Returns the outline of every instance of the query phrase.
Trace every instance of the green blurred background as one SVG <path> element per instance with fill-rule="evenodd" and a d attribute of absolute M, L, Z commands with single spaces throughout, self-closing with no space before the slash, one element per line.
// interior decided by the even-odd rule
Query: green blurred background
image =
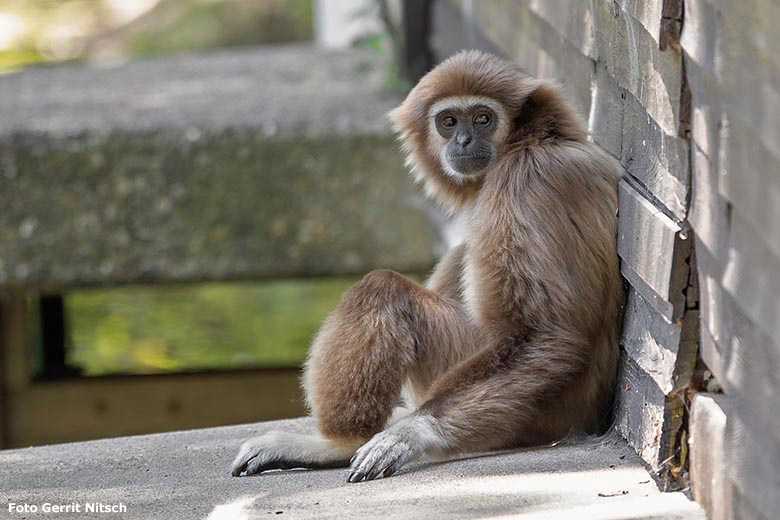
<path fill-rule="evenodd" d="M 78 60 L 110 61 L 142 56 L 243 45 L 268 44 L 312 40 L 312 0 L 0 0 L 0 70 L 5 72 L 38 63 Z"/>
<path fill-rule="evenodd" d="M 78 290 L 65 293 L 68 364 L 89 376 L 123 373 L 136 374 L 234 368 L 296 366 L 304 359 L 309 343 L 318 326 L 354 279 L 331 278 L 258 282 Z M 26 67 L 74 61 L 117 62 L 141 56 L 248 45 L 312 40 L 312 0 L 1 0 L 0 11 L 0 74 L 16 71 Z M 40 337 L 32 336 L 33 367 L 40 371 Z M 30 302 L 31 319 L 36 320 L 37 304 Z"/>
<path fill-rule="evenodd" d="M 86 376 L 120 373 L 154 373 L 233 368 L 298 366 L 305 357 L 310 341 L 322 320 L 336 304 L 340 296 L 355 280 L 342 278 L 286 280 L 257 283 L 213 283 L 197 285 L 141 287 L 73 291 L 64 295 L 69 328 L 67 365 L 81 368 Z M 40 366 L 40 361 L 36 360 L 32 367 Z"/>

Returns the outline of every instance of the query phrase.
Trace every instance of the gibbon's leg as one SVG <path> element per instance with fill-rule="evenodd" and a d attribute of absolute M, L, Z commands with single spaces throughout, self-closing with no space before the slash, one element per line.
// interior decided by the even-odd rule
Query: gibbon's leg
<path fill-rule="evenodd" d="M 301 435 L 273 432 L 245 442 L 233 464 L 232 474 L 252 474 L 268 469 L 296 467 L 325 467 L 346 466 L 357 448 L 399 415 L 392 410 L 399 402 L 402 386 L 407 378 L 413 390 L 424 392 L 434 378 L 473 352 L 476 344 L 475 333 L 465 315 L 459 302 L 440 296 L 393 271 L 380 270 L 370 273 L 344 294 L 341 302 L 325 321 L 310 349 L 303 380 L 307 402 L 318 423 L 321 436 Z"/>
<path fill-rule="evenodd" d="M 551 441 L 566 434 L 570 423 L 555 412 L 555 405 L 565 388 L 573 384 L 587 369 L 587 343 L 560 333 L 546 335 L 516 336 L 503 339 L 495 345 L 477 353 L 452 368 L 435 381 L 424 404 L 411 415 L 379 433 L 357 451 L 352 462 L 349 483 L 390 476 L 403 464 L 425 453 L 440 455 L 462 452 L 491 450 L 518 444 L 537 444 Z"/>

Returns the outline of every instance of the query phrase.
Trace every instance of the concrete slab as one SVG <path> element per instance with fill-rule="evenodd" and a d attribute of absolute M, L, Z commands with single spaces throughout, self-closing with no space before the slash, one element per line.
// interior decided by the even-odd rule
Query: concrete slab
<path fill-rule="evenodd" d="M 255 477 L 232 478 L 228 466 L 243 440 L 271 429 L 306 431 L 314 427 L 311 419 L 301 419 L 12 450 L 0 451 L 0 493 L 4 499 L 2 518 L 49 518 L 230 519 L 282 518 L 522 518 L 635 519 L 644 518 L 705 519 L 702 509 L 681 493 L 660 493 L 634 452 L 619 437 L 608 437 L 570 445 L 467 456 L 443 463 L 421 462 L 408 466 L 392 478 L 357 484 L 346 484 L 347 470 L 269 472 Z M 42 514 L 45 504 L 79 504 L 80 513 Z M 86 511 L 87 503 L 98 503 L 110 508 L 122 504 L 127 511 L 113 514 Z M 10 504 L 36 506 L 38 513 L 9 512 Z"/>
<path fill-rule="evenodd" d="M 422 208 L 385 112 L 401 103 L 402 93 L 387 88 L 388 68 L 382 55 L 362 49 L 330 51 L 299 44 L 243 48 L 141 59 L 109 67 L 70 65 L 33 68 L 0 77 L 0 255 L 0 285 L 23 287 L 168 283 L 361 274 L 382 266 L 404 272 L 427 272 L 435 261 L 438 235 Z"/>
<path fill-rule="evenodd" d="M 400 102 L 400 93 L 385 88 L 387 69 L 380 55 L 364 50 L 322 50 L 307 44 L 290 44 L 189 53 L 135 60 L 110 66 L 76 65 L 36 67 L 0 77 L 0 140 L 20 135 L 57 137 L 99 135 L 106 133 L 155 132 L 166 129 L 182 130 L 191 141 L 227 129 L 251 128 L 264 138 L 347 135 L 386 135 L 390 129 L 385 113 Z"/>

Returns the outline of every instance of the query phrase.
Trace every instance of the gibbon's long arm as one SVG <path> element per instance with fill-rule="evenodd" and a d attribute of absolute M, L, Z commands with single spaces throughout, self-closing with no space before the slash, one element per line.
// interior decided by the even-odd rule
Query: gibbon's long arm
<path fill-rule="evenodd" d="M 426 282 L 426 288 L 440 296 L 452 300 L 462 302 L 461 281 L 466 248 L 465 244 L 461 244 L 449 250 L 445 255 L 438 263 L 434 271 Z"/>
<path fill-rule="evenodd" d="M 547 335 L 509 337 L 454 366 L 435 382 L 426 401 L 415 413 L 376 435 L 358 451 L 352 461 L 349 481 L 354 482 L 392 475 L 402 465 L 426 452 L 438 456 L 462 452 L 483 451 L 511 446 L 519 439 L 524 445 L 550 441 L 546 433 L 550 428 L 543 412 L 547 400 L 560 398 L 560 387 L 586 370 L 588 359 L 586 345 L 572 343 L 572 339 L 553 334 Z"/>

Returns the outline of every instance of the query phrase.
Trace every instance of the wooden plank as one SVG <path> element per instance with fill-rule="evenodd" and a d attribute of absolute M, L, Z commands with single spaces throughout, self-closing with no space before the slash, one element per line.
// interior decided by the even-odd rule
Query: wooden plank
<path fill-rule="evenodd" d="M 693 187 L 694 186 L 689 219 L 694 228 L 697 241 L 697 249 L 704 246 L 714 258 L 726 258 L 729 236 L 730 214 L 730 207 L 720 194 L 718 188 L 717 172 L 713 164 L 694 142 L 692 152 Z"/>
<path fill-rule="evenodd" d="M 505 52 L 498 47 L 484 35 L 471 16 L 466 17 L 462 3 L 454 0 L 432 2 L 430 21 L 431 25 L 429 37 L 429 45 L 433 54 L 434 64 L 464 49 L 482 50 L 504 58 L 508 58 Z"/>
<path fill-rule="evenodd" d="M 712 163 L 717 165 L 720 136 L 720 129 L 722 125 L 722 114 L 721 101 L 715 79 L 692 60 L 686 60 L 686 79 L 692 95 L 692 139 Z"/>
<path fill-rule="evenodd" d="M 726 112 L 726 119 L 721 132 L 718 174 L 719 191 L 756 230 L 761 235 L 764 242 L 776 257 L 780 258 L 780 174 L 780 155 L 776 155 L 764 146 L 762 141 L 752 128 L 743 124 L 739 118 L 733 118 Z"/>
<path fill-rule="evenodd" d="M 780 45 L 780 33 L 777 29 L 777 20 L 780 20 L 780 4 L 775 0 L 753 0 L 746 2 L 728 0 L 707 0 L 718 12 L 722 13 L 722 18 L 738 32 L 748 38 L 753 45 L 776 64 L 780 67 L 780 55 L 776 52 Z M 703 0 L 691 0 L 687 5 L 700 2 Z"/>
<path fill-rule="evenodd" d="M 688 181 L 688 152 L 686 142 L 667 132 L 648 114 L 643 105 L 649 100 L 645 92 L 639 93 L 638 87 L 632 91 L 642 99 L 627 95 L 619 75 L 629 69 L 608 70 L 609 60 L 605 61 L 606 66 L 594 76 L 593 71 L 581 49 L 573 45 L 564 37 L 555 37 L 560 28 L 549 22 L 554 19 L 565 25 L 569 17 L 586 18 L 585 5 L 571 14 L 553 14 L 552 6 L 537 3 L 505 5 L 506 9 L 502 11 L 500 2 L 484 2 L 471 5 L 472 10 L 462 16 L 472 18 L 480 31 L 488 36 L 507 55 L 534 75 L 586 79 L 575 87 L 576 99 L 587 99 L 579 106 L 590 107 L 590 125 L 596 141 L 604 144 L 606 149 L 620 158 L 627 170 L 633 175 L 679 219 L 685 219 Z M 434 33 L 447 33 L 446 27 L 440 27 Z M 595 82 L 596 88 L 591 101 L 591 84 Z M 682 69 L 678 55 L 675 67 Z M 571 59 L 578 64 L 572 68 Z M 584 74 L 577 74 L 578 67 Z M 620 129 L 624 129 L 624 135 L 620 135 Z M 662 65 L 670 60 L 661 60 Z M 599 104 L 598 109 L 591 102 Z"/>
<path fill-rule="evenodd" d="M 729 244 L 728 259 L 723 275 L 722 283 L 725 290 L 732 295 L 744 314 L 774 341 L 780 345 L 780 270 L 780 259 L 770 251 L 761 235 L 741 216 L 736 208 L 731 214 L 731 228 Z"/>
<path fill-rule="evenodd" d="M 0 290 L 0 301 L 2 305 L 3 328 L 0 332 L 0 361 L 2 368 L 3 387 L 8 391 L 13 391 L 24 388 L 29 384 L 31 369 L 29 364 L 28 345 L 27 301 L 26 294 L 22 289 L 7 289 Z"/>
<path fill-rule="evenodd" d="M 621 161 L 628 172 L 636 179 L 672 213 L 680 222 L 686 217 L 688 192 L 690 181 L 688 144 L 685 140 L 669 134 L 648 114 L 638 100 L 629 92 L 625 98 Z"/>
<path fill-rule="evenodd" d="M 660 47 L 660 35 L 663 13 L 664 0 L 628 0 L 620 3 L 620 7 L 639 23 L 657 43 Z"/>
<path fill-rule="evenodd" d="M 595 85 L 593 91 L 591 109 L 588 122 L 588 129 L 595 142 L 620 161 L 621 157 L 623 134 L 623 121 L 625 105 L 626 91 L 618 86 L 616 82 L 602 64 L 597 64 Z"/>
<path fill-rule="evenodd" d="M 723 82 L 718 79 L 720 67 L 717 60 L 725 59 L 726 53 L 721 47 L 727 43 L 721 36 L 723 22 L 711 5 L 706 3 L 693 3 L 691 7 L 690 23 L 692 27 L 688 33 L 686 50 L 690 55 L 687 69 L 694 100 L 694 139 L 718 172 L 718 183 L 720 194 L 735 205 L 750 223 L 765 236 L 766 242 L 774 252 L 776 256 L 780 256 L 780 185 L 776 173 L 780 167 L 780 154 L 766 145 L 757 131 L 753 120 L 748 124 L 737 105 L 728 102 L 728 95 L 724 90 Z M 748 93 L 740 91 L 740 95 L 744 97 Z"/>
<path fill-rule="evenodd" d="M 750 409 L 752 414 L 760 420 L 766 430 L 780 443 L 780 417 L 777 413 L 776 397 L 780 384 L 780 346 L 750 320 L 735 300 L 720 284 L 724 267 L 718 260 L 712 259 L 706 249 L 697 249 L 701 286 L 701 356 L 728 394 L 739 396 Z"/>
<path fill-rule="evenodd" d="M 733 406 L 731 398 L 717 394 L 698 393 L 693 399 L 689 424 L 690 468 L 690 479 L 692 492 L 695 500 L 701 504 L 708 514 L 710 520 L 729 520 L 734 517 L 731 482 L 728 478 L 725 469 L 726 464 L 725 455 L 727 410 Z"/>
<path fill-rule="evenodd" d="M 780 447 L 780 414 L 778 414 L 777 395 L 780 390 L 780 346 L 764 334 L 746 317 L 740 311 L 734 311 L 734 340 L 726 347 L 729 351 L 726 370 L 726 379 L 734 394 L 739 396 L 759 424 L 760 428 L 773 438 L 776 445 Z"/>
<path fill-rule="evenodd" d="M 691 408 L 690 429 L 690 465 L 691 487 L 694 497 L 706 510 L 709 518 L 714 520 L 738 518 L 768 520 L 775 518 L 780 504 L 776 491 L 780 480 L 777 475 L 776 465 L 780 460 L 780 450 L 777 444 L 763 434 L 760 428 L 746 420 L 743 405 L 739 399 L 721 394 L 699 393 L 694 397 Z"/>
<path fill-rule="evenodd" d="M 676 311 L 675 306 L 662 296 L 627 264 L 622 262 L 621 265 L 621 272 L 626 281 L 636 290 L 664 317 L 669 317 L 682 312 L 681 310 Z"/>
<path fill-rule="evenodd" d="M 688 386 L 696 361 L 699 320 L 698 311 L 687 311 L 681 323 L 670 323 L 632 287 L 628 294 L 622 332 L 621 343 L 627 355 L 654 380 L 663 393 L 667 395 Z"/>
<path fill-rule="evenodd" d="M 724 355 L 722 351 L 722 347 L 717 343 L 709 329 L 709 325 L 702 320 L 700 328 L 700 332 L 699 355 L 719 384 L 723 385 L 726 380 L 722 359 Z"/>
<path fill-rule="evenodd" d="M 119 376 L 67 379 L 54 382 L 37 382 L 23 389 L 13 390 L 8 395 L 8 446 L 15 447 L 222 425 L 295 417 L 305 414 L 300 393 L 298 369 L 287 369 L 138 376 Z"/>
<path fill-rule="evenodd" d="M 637 19 L 614 2 L 598 1 L 594 26 L 598 59 L 603 62 L 621 87 L 625 89 L 637 99 L 645 110 L 668 135 L 675 136 L 679 134 L 679 114 L 682 79 L 682 66 L 681 55 L 674 50 L 660 51 L 657 41 Z"/>
<path fill-rule="evenodd" d="M 716 259 L 703 247 L 697 243 L 697 255 L 700 286 L 700 314 L 703 327 L 706 327 L 713 341 L 720 346 L 716 350 L 722 355 L 719 363 L 725 367 L 726 361 L 723 357 L 724 351 L 722 347 L 730 345 L 733 337 L 734 325 L 733 307 L 727 301 L 728 296 L 723 289 L 720 283 L 722 275 L 722 264 Z M 724 384 L 725 369 L 715 376 Z M 714 367 L 708 363 L 712 369 Z"/>
<path fill-rule="evenodd" d="M 649 302 L 668 320 L 674 322 L 682 318 L 685 307 L 684 289 L 687 285 L 688 266 L 686 262 L 689 256 L 691 239 L 683 229 L 623 180 L 619 186 L 619 209 L 618 252 L 622 260 L 621 269 L 628 280 L 639 278 L 643 283 L 635 285 L 645 298 Z M 668 305 L 658 304 L 667 301 Z"/>
<path fill-rule="evenodd" d="M 22 391 L 29 385 L 30 374 L 29 357 L 27 347 L 28 340 L 27 333 L 27 304 L 25 293 L 18 289 L 6 289 L 0 291 L 0 449 L 10 447 L 10 430 L 12 423 L 12 411 L 11 396 L 13 392 Z"/>
<path fill-rule="evenodd" d="M 752 496 L 752 490 L 748 490 L 750 494 L 746 495 L 731 481 L 732 492 L 731 493 L 733 505 L 733 511 L 731 518 L 742 520 L 776 520 L 776 515 L 771 516 L 767 516 L 763 514 L 756 509 L 754 498 Z"/>
<path fill-rule="evenodd" d="M 529 9 L 527 5 L 510 0 L 498 0 L 489 2 L 468 2 L 470 7 L 466 16 L 473 21 L 477 30 L 487 38 L 505 55 L 525 69 L 528 73 L 540 78 L 553 78 L 561 82 L 564 88 L 581 114 L 586 115 L 590 112 L 591 87 L 594 80 L 595 68 L 594 61 L 582 53 L 545 20 Z"/>
<path fill-rule="evenodd" d="M 636 98 L 619 86 L 602 64 L 598 64 L 589 121 L 589 128 L 594 141 L 618 158 L 629 173 L 656 198 L 680 221 L 686 217 L 689 186 L 689 153 L 687 141 L 665 133 L 647 113 Z"/>
<path fill-rule="evenodd" d="M 754 128 L 757 136 L 767 148 L 780 156 L 780 125 L 776 125 L 780 117 L 780 67 L 769 58 L 768 53 L 759 50 L 741 33 L 709 2 L 701 0 L 686 4 L 685 26 L 683 31 L 682 44 L 688 57 L 716 79 L 723 104 L 730 114 L 732 119 L 741 118 L 744 124 Z"/>
<path fill-rule="evenodd" d="M 681 46 L 689 61 L 705 71 L 714 78 L 717 76 L 711 72 L 716 69 L 716 63 L 719 58 L 720 50 L 718 13 L 710 4 L 702 0 L 693 0 L 685 3 L 685 22 L 681 39 Z"/>
<path fill-rule="evenodd" d="M 628 356 L 622 355 L 619 363 L 617 395 L 615 413 L 615 427 L 650 467 L 651 473 L 663 490 L 678 489 L 681 484 L 680 477 L 679 461 L 675 460 L 676 452 L 677 434 L 682 425 L 684 410 L 683 399 L 679 393 L 667 398 L 651 377 Z"/>
<path fill-rule="evenodd" d="M 594 49 L 593 15 L 591 2 L 572 2 L 568 0 L 522 0 L 525 5 L 540 18 L 546 21 L 549 26 L 558 32 L 565 40 L 576 48 L 581 54 L 595 58 L 593 54 Z"/>
<path fill-rule="evenodd" d="M 742 406 L 740 400 L 736 400 L 733 411 L 728 412 L 725 437 L 725 462 L 724 469 L 729 478 L 742 495 L 747 497 L 753 510 L 758 513 L 760 518 L 775 519 L 780 508 L 780 474 L 777 470 L 780 465 L 780 443 L 770 437 L 759 422 L 752 417 L 747 407 Z"/>

